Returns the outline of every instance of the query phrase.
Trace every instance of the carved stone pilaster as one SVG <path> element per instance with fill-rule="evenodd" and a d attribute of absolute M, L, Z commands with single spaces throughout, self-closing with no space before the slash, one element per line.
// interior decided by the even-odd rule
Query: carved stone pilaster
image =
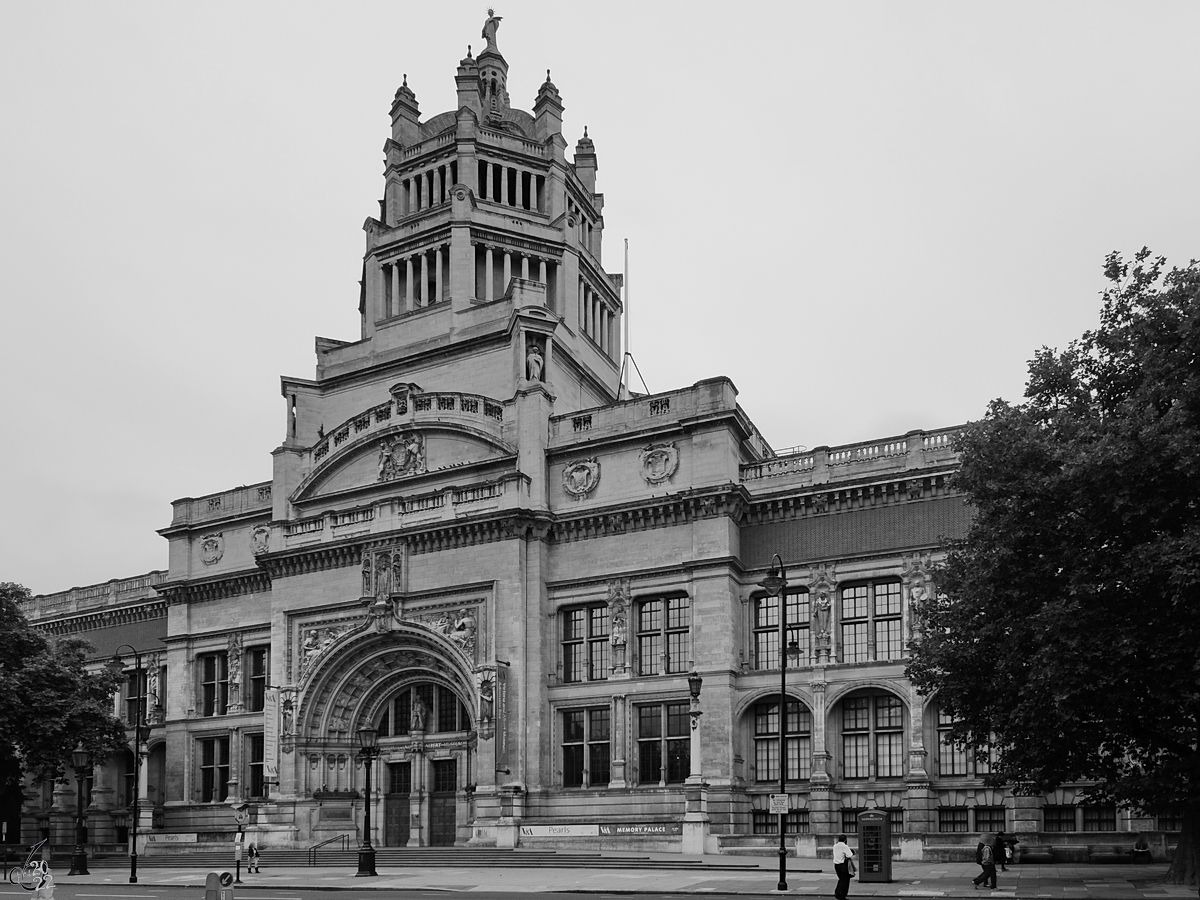
<path fill-rule="evenodd" d="M 616 678 L 626 678 L 630 675 L 626 660 L 626 656 L 629 624 L 628 620 L 630 607 L 630 579 L 619 579 L 608 583 L 608 602 L 611 656 L 610 660 L 611 675 Z"/>
<path fill-rule="evenodd" d="M 904 558 L 901 577 L 904 600 L 904 630 L 906 649 L 910 648 L 921 637 L 917 614 L 917 609 L 933 595 L 934 589 L 932 571 L 933 565 L 929 554 L 916 554 Z"/>
<path fill-rule="evenodd" d="M 243 641 L 240 633 L 231 633 L 227 641 L 228 703 L 228 713 L 233 714 L 241 713 L 243 709 L 241 697 L 241 671 L 243 651 Z"/>

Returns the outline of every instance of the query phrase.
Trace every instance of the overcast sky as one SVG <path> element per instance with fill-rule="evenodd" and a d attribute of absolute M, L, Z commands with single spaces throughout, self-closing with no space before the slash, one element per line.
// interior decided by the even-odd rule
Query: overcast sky
<path fill-rule="evenodd" d="M 1181 264 L 1200 255 L 1199 3 L 677 3 L 496 0 L 513 104 L 529 110 L 548 67 L 564 99 L 564 134 L 572 150 L 586 123 L 597 148 L 605 207 L 606 268 L 622 271 L 622 238 L 630 238 L 632 350 L 652 392 L 723 374 L 735 381 L 744 408 L 775 447 L 834 445 L 953 425 L 981 416 L 991 398 L 1021 399 L 1027 362 L 1039 345 L 1062 346 L 1096 323 L 1104 254 L 1147 246 Z M 426 117 L 454 107 L 454 69 L 470 43 L 478 54 L 485 4 L 450 2 L 46 2 L 0 3 L 0 335 L 2 339 L 0 577 L 45 593 L 166 568 L 170 501 L 271 478 L 271 452 L 285 436 L 279 375 L 314 376 L 314 335 L 355 340 L 364 219 L 377 213 L 390 101 L 405 72 Z"/>

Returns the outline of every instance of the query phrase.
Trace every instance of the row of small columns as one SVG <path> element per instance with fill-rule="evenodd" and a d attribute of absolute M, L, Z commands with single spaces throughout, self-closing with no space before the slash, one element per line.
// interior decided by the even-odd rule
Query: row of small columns
<path fill-rule="evenodd" d="M 405 216 L 447 202 L 449 198 L 449 189 L 457 181 L 457 163 L 452 161 L 401 180 L 401 206 L 400 215 Z"/>
<path fill-rule="evenodd" d="M 581 329 L 594 340 L 607 355 L 613 358 L 613 325 L 615 318 L 612 312 L 602 298 L 584 279 L 580 277 L 578 286 L 579 320 Z"/>
<path fill-rule="evenodd" d="M 502 289 L 506 289 L 513 276 L 513 255 L 520 256 L 520 277 L 528 281 L 531 277 L 531 256 L 526 254 L 516 254 L 508 250 L 496 250 L 490 246 L 485 246 L 484 281 L 484 293 L 482 299 L 486 302 L 492 302 L 495 298 L 494 272 L 495 268 L 495 254 L 499 251 L 502 255 L 502 265 L 503 269 L 501 283 Z M 538 268 L 536 281 L 548 287 L 548 262 L 542 258 L 537 258 Z M 480 296 L 477 287 L 476 296 Z"/>
<path fill-rule="evenodd" d="M 481 160 L 479 164 L 479 194 L 480 198 L 523 209 L 543 212 L 545 177 L 522 169 Z M 514 173 L 515 193 L 510 183 L 509 173 Z M 525 189 L 525 175 L 529 175 L 529 191 Z"/>
<path fill-rule="evenodd" d="M 431 251 L 426 249 L 402 258 L 397 258 L 383 264 L 383 272 L 386 285 L 384 295 L 384 318 L 411 311 L 418 306 L 424 307 L 441 301 L 444 295 L 443 250 L 448 254 L 448 245 L 440 245 L 432 250 L 434 271 L 434 291 L 432 299 L 429 294 L 429 280 L 427 276 L 428 259 Z M 418 260 L 420 271 L 420 295 L 416 295 L 414 277 Z M 399 307 L 403 289 L 403 309 Z"/>

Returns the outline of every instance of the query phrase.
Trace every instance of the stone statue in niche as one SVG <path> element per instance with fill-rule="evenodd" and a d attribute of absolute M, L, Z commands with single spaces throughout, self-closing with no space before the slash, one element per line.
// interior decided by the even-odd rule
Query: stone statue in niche
<path fill-rule="evenodd" d="M 536 343 L 531 342 L 527 352 L 526 363 L 526 372 L 528 380 L 533 381 L 542 381 L 544 362 L 541 350 Z"/>
<path fill-rule="evenodd" d="M 361 574 L 362 572 L 362 596 L 367 597 L 373 594 L 372 587 L 373 583 L 372 564 L 371 556 L 369 551 L 363 551 Z"/>
<path fill-rule="evenodd" d="M 388 553 L 384 552 L 377 555 L 375 569 L 375 586 L 374 594 L 378 599 L 388 598 L 394 589 L 392 578 L 393 571 L 390 562 Z"/>
<path fill-rule="evenodd" d="M 150 711 L 157 709 L 161 704 L 159 693 L 159 663 L 157 655 L 152 655 L 147 662 L 147 692 L 146 705 Z"/>
<path fill-rule="evenodd" d="M 411 706 L 410 731 L 424 731 L 427 711 L 424 703 L 414 690 L 414 693 Z"/>
<path fill-rule="evenodd" d="M 830 631 L 831 603 L 828 593 L 820 592 L 813 606 L 812 621 L 812 628 L 817 636 L 828 635 Z"/>
<path fill-rule="evenodd" d="M 230 685 L 240 682 L 240 672 L 242 652 L 242 637 L 238 634 L 231 634 L 228 639 L 227 645 L 228 673 L 228 677 Z"/>

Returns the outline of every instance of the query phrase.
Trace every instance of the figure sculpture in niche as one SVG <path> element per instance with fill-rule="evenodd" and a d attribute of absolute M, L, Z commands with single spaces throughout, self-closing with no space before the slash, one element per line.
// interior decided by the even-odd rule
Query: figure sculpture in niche
<path fill-rule="evenodd" d="M 496 16 L 493 9 L 489 7 L 488 12 L 488 16 L 483 27 L 481 36 L 486 40 L 486 45 L 485 52 L 490 51 L 499 52 L 497 44 L 496 36 L 502 17 Z"/>
<path fill-rule="evenodd" d="M 365 597 L 372 595 L 372 565 L 370 555 L 364 551 L 362 565 L 362 596 Z"/>
<path fill-rule="evenodd" d="M 419 696 L 415 696 L 415 690 L 411 707 L 410 730 L 415 731 L 424 731 L 425 727 L 426 709 L 425 705 Z"/>
<path fill-rule="evenodd" d="M 817 635 L 826 635 L 829 633 L 830 623 L 831 603 L 827 594 L 823 593 L 819 594 L 813 609 L 813 627 Z"/>
<path fill-rule="evenodd" d="M 541 381 L 543 369 L 543 358 L 540 350 L 536 344 L 532 344 L 529 349 L 527 355 L 527 376 L 529 381 Z"/>
<path fill-rule="evenodd" d="M 228 679 L 231 684 L 240 683 L 240 673 L 242 649 L 242 643 L 240 635 L 231 635 L 228 640 L 227 646 L 228 672 Z"/>

